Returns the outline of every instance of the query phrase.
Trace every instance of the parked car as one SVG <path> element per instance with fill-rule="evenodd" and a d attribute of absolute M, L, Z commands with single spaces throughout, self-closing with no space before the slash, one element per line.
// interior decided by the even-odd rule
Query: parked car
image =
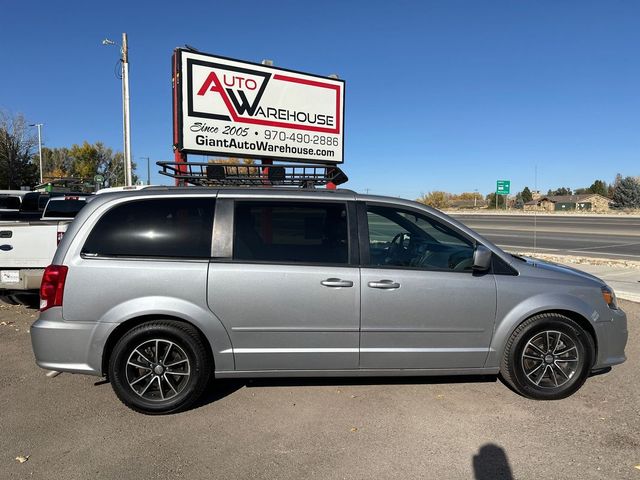
<path fill-rule="evenodd" d="M 51 263 L 57 246 L 72 219 L 91 197 L 71 195 L 63 196 L 46 197 L 47 203 L 38 220 L 20 221 L 6 221 L 0 222 L 0 300 L 10 303 L 19 303 L 19 299 L 16 295 L 31 292 L 36 294 L 39 290 L 41 280 L 45 267 Z"/>
<path fill-rule="evenodd" d="M 408 200 L 359 194 L 346 190 L 294 190 L 283 188 L 165 188 L 99 195 L 85 207 L 70 226 L 42 280 L 40 316 L 30 331 L 37 365 L 50 370 L 107 376 L 120 400 L 138 412 L 157 414 L 185 409 L 198 399 L 212 378 L 498 374 L 518 393 L 533 399 L 560 399 L 575 393 L 590 375 L 624 362 L 628 319 L 618 306 L 613 290 L 598 278 L 567 267 L 510 255 L 461 223 L 436 210 Z"/>

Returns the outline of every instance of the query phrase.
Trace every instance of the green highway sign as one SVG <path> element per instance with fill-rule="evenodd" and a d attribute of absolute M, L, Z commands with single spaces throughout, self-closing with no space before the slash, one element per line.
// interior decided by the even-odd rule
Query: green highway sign
<path fill-rule="evenodd" d="M 501 195 L 508 195 L 510 192 L 510 180 L 498 180 L 497 183 L 496 194 Z"/>

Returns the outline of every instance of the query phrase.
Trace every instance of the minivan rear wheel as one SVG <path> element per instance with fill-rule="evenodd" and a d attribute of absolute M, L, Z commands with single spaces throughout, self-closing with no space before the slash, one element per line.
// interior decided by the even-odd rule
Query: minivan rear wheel
<path fill-rule="evenodd" d="M 118 398 L 127 406 L 139 412 L 149 414 L 160 414 L 173 413 L 187 408 L 197 401 L 207 386 L 211 375 L 211 359 L 199 333 L 189 324 L 171 320 L 157 320 L 143 323 L 126 332 L 115 345 L 109 360 L 108 369 L 109 379 Z"/>
<path fill-rule="evenodd" d="M 594 342 L 590 335 L 575 321 L 563 315 L 552 313 L 538 314 L 526 320 L 511 335 L 504 352 L 500 373 L 503 378 L 515 391 L 528 398 L 543 400 L 552 400 L 565 398 L 576 392 L 586 381 L 594 361 Z"/>

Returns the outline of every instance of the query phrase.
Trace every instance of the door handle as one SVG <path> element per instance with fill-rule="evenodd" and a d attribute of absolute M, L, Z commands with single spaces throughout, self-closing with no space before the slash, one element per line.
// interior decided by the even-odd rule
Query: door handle
<path fill-rule="evenodd" d="M 353 287 L 353 281 L 338 279 L 340 278 L 329 278 L 320 282 L 323 286 L 336 288 L 341 287 Z"/>
<path fill-rule="evenodd" d="M 391 280 L 381 280 L 377 282 L 368 282 L 368 286 L 371 288 L 384 289 L 396 289 L 400 288 L 400 284 L 395 282 Z"/>

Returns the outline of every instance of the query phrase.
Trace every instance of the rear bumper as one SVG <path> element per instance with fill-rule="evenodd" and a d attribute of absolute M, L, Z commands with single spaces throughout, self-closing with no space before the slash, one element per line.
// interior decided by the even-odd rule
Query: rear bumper
<path fill-rule="evenodd" d="M 106 339 L 116 324 L 109 324 L 90 322 L 65 322 L 61 317 L 61 308 L 52 308 L 45 312 L 41 313 L 40 317 L 31 327 L 31 340 L 36 362 L 41 368 L 63 372 L 79 373 L 102 376 L 102 355 Z"/>
<path fill-rule="evenodd" d="M 39 290 L 43 274 L 45 269 L 21 269 L 1 268 L 2 271 L 10 270 L 19 272 L 19 282 L 4 282 L 0 281 L 0 294 L 5 293 L 8 291 L 19 291 L 32 290 L 36 291 Z"/>

